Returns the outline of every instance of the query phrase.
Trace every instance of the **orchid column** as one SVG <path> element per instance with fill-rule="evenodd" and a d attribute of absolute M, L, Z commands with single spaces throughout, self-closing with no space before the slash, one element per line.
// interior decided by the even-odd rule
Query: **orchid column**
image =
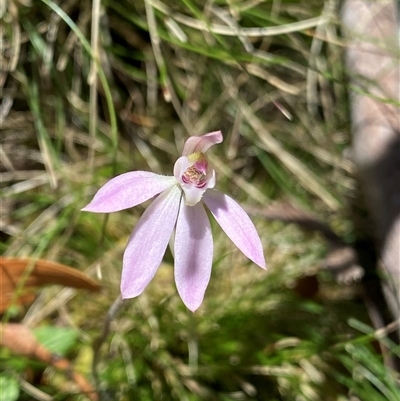
<path fill-rule="evenodd" d="M 122 174 L 110 180 L 98 191 L 91 202 L 81 210 L 99 213 L 109 213 L 133 207 L 157 195 L 153 202 L 146 210 L 136 225 L 130 237 L 124 254 L 121 284 L 122 298 L 132 298 L 141 294 L 152 279 L 160 265 L 172 233 L 175 227 L 174 253 L 175 263 L 175 280 L 178 292 L 182 300 L 191 311 L 195 311 L 201 304 L 211 275 L 213 252 L 213 242 L 210 224 L 204 205 L 205 204 L 224 231 L 237 247 L 251 260 L 262 268 L 266 268 L 261 241 L 253 224 L 244 210 L 230 197 L 214 189 L 215 183 L 215 171 L 208 162 L 205 152 L 214 145 L 223 142 L 221 130 L 200 136 L 190 137 L 186 142 L 181 156 L 176 162 L 174 168 L 174 176 L 165 176 L 143 171 L 136 171 Z"/>

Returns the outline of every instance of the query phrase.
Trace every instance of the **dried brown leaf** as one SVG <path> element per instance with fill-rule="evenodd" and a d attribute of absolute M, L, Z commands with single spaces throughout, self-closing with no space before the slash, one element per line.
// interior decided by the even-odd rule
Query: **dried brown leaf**
<path fill-rule="evenodd" d="M 100 284 L 95 281 L 76 269 L 57 263 L 41 259 L 37 260 L 29 258 L 0 257 L 0 313 L 4 312 L 11 304 L 15 298 L 16 304 L 23 305 L 29 304 L 33 301 L 35 292 L 33 287 L 39 287 L 46 284 L 58 284 L 70 287 L 89 290 L 95 292 L 100 290 Z M 18 290 L 18 294 L 14 293 Z"/>

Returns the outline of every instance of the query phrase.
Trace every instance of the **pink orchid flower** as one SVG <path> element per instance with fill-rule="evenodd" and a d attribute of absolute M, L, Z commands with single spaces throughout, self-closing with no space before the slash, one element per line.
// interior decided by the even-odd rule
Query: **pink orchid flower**
<path fill-rule="evenodd" d="M 205 204 L 230 239 L 247 257 L 262 268 L 266 267 L 261 241 L 253 224 L 244 210 L 231 197 L 211 188 L 215 186 L 215 172 L 208 162 L 205 153 L 212 146 L 223 141 L 221 130 L 200 136 L 193 136 L 186 141 L 182 155 L 176 162 L 174 168 L 174 176 L 165 176 L 143 171 L 135 171 L 122 174 L 108 181 L 95 195 L 92 201 L 82 210 L 99 213 L 108 213 L 130 208 L 158 195 L 140 218 L 129 239 L 123 258 L 123 266 L 121 282 L 121 291 L 123 299 L 136 297 L 142 293 L 154 276 L 161 262 L 175 227 L 174 251 L 175 265 L 175 280 L 178 292 L 185 305 L 193 312 L 201 305 L 211 274 L 213 251 L 213 242 L 210 224 L 204 205 Z"/>

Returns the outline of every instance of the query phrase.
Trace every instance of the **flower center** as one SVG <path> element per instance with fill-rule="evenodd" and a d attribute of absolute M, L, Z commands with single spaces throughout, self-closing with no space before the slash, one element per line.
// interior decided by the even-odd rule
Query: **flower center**
<path fill-rule="evenodd" d="M 200 171 L 193 165 L 193 166 L 189 167 L 182 176 L 182 178 L 183 182 L 188 184 L 188 183 L 196 185 L 197 187 L 201 187 L 205 185 L 206 181 L 206 175 L 204 174 Z"/>
<path fill-rule="evenodd" d="M 205 186 L 207 182 L 207 175 L 208 163 L 206 158 L 203 153 L 198 152 L 193 154 L 189 155 L 188 159 L 191 161 L 194 161 L 194 164 L 186 169 L 186 170 L 182 175 L 182 181 L 187 184 L 192 184 L 199 188 L 201 188 Z"/>
<path fill-rule="evenodd" d="M 174 176 L 179 184 L 185 196 L 185 203 L 189 206 L 193 206 L 200 202 L 202 196 L 206 190 L 215 186 L 215 172 L 209 164 L 205 155 L 201 152 L 195 152 L 195 153 L 185 156 L 180 157 L 176 162 L 174 166 Z"/>

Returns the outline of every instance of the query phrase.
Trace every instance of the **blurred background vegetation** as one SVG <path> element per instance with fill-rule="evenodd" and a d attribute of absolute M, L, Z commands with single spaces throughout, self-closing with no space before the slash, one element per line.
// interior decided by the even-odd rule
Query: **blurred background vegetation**
<path fill-rule="evenodd" d="M 215 250 L 212 279 L 202 306 L 194 315 L 185 309 L 173 284 L 173 258 L 168 252 L 153 282 L 139 298 L 127 301 L 111 322 L 110 330 L 101 347 L 92 347 L 102 333 L 108 311 L 118 297 L 123 248 L 131 231 L 143 211 L 143 206 L 106 216 L 80 212 L 100 186 L 117 174 L 134 170 L 147 170 L 169 175 L 187 137 L 221 129 L 225 141 L 213 150 L 211 160 L 217 172 L 217 187 L 247 206 L 263 210 L 273 204 L 290 204 L 330 225 L 345 243 L 352 244 L 359 235 L 354 219 L 363 219 L 353 165 L 349 157 L 350 129 L 341 29 L 338 15 L 340 4 L 337 0 L 214 0 L 143 0 L 61 0 L 7 0 L 0 3 L 2 60 L 1 82 L 1 255 L 24 256 L 54 260 L 80 270 L 101 281 L 103 292 L 94 295 L 57 286 L 44 287 L 33 305 L 25 310 L 13 308 L 6 316 L 38 330 L 43 341 L 55 338 L 54 351 L 68 356 L 77 370 L 94 382 L 102 400 L 141 400 L 396 401 L 400 396 L 396 375 L 384 365 L 380 344 L 384 343 L 387 352 L 399 353 L 399 347 L 375 334 L 364 305 L 360 283 L 338 284 L 333 275 L 321 268 L 329 245 L 321 233 L 303 230 L 299 225 L 252 216 L 262 239 L 269 269 L 266 273 L 247 261 L 214 224 Z M 67 378 L 52 368 L 1 350 L 0 380 L 4 400 L 87 400 Z M 34 383 L 36 393 L 26 382 Z"/>

